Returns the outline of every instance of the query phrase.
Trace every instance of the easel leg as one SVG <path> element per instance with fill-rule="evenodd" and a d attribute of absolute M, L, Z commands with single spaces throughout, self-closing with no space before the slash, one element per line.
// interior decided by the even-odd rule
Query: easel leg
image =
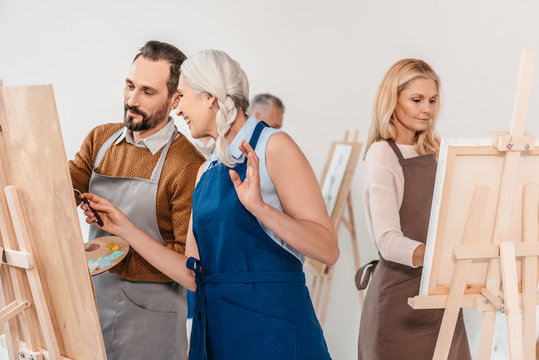
<path fill-rule="evenodd" d="M 16 352 L 16 345 L 14 341 L 15 337 L 15 330 L 12 326 L 15 320 L 11 320 L 4 323 L 4 332 L 6 339 L 6 346 L 8 353 L 9 359 L 14 359 Z M 3 308 L 7 305 L 5 300 L 11 298 L 8 290 L 6 286 L 9 280 L 9 276 L 7 267 L 3 265 L 0 265 L 0 307 Z M 1 235 L 0 238 L 1 241 Z"/>
<path fill-rule="evenodd" d="M 34 302 L 38 316 L 41 329 L 47 348 L 50 360 L 61 359 L 59 347 L 53 327 L 49 310 L 45 298 L 39 273 L 36 268 L 26 271 Z M 5 190 L 6 199 L 9 207 L 20 249 L 24 251 L 31 247 L 27 230 L 19 200 L 16 190 L 14 186 L 8 186 Z"/>
<path fill-rule="evenodd" d="M 329 297 L 332 283 L 334 268 L 333 266 L 325 266 L 323 273 L 324 274 L 320 281 L 320 291 L 324 285 L 324 293 L 322 299 L 320 299 L 321 293 L 317 293 L 316 300 L 317 305 L 320 307 L 319 320 L 322 325 L 325 323 L 325 319 L 329 302 Z M 352 207 L 351 194 L 349 193 L 347 197 L 348 220 L 344 218 L 344 213 L 341 221 L 350 232 L 352 244 L 354 263 L 356 268 L 355 270 L 359 269 L 360 265 L 359 253 L 356 233 Z M 364 296 L 363 292 L 359 290 L 360 304 L 363 305 Z M 337 226 L 338 231 L 339 226 Z"/>
<path fill-rule="evenodd" d="M 482 325 L 480 335 L 479 347 L 478 354 L 478 360 L 490 360 L 491 356 L 492 344 L 496 319 L 496 311 L 487 311 L 483 313 L 482 321 Z"/>
<path fill-rule="evenodd" d="M 325 290 L 323 299 L 321 305 L 321 309 L 320 313 L 319 320 L 322 325 L 322 327 L 325 323 L 325 319 L 329 300 L 329 296 L 332 283 L 333 273 L 333 267 L 328 267 L 326 272 L 327 272 L 325 284 Z"/>
<path fill-rule="evenodd" d="M 39 341 L 39 335 L 36 328 L 29 325 L 31 323 L 38 324 L 38 320 L 37 315 L 34 310 L 30 308 L 19 315 L 21 319 L 20 324 L 20 333 L 12 332 L 14 336 L 24 340 L 27 348 L 33 351 L 37 350 L 37 345 Z M 0 182 L 0 231 L 4 249 L 14 249 L 16 241 L 14 232 L 11 226 L 9 213 L 7 203 L 4 194 L 2 185 Z M 23 278 L 24 270 L 16 268 L 10 267 L 7 271 L 11 279 L 12 288 L 15 300 L 19 303 L 26 301 L 29 297 L 23 286 L 24 282 Z M 14 343 L 14 347 L 18 348 L 18 344 Z"/>
<path fill-rule="evenodd" d="M 439 333 L 433 358 L 437 360 L 444 360 L 448 357 L 455 329 L 458 316 L 460 310 L 469 271 L 471 264 L 471 260 L 458 260 L 453 275 L 452 281 Z"/>
<path fill-rule="evenodd" d="M 317 313 L 321 310 L 319 310 L 320 306 L 320 302 L 322 290 L 325 285 L 324 277 L 322 276 L 318 276 L 316 288 L 313 299 L 314 299 L 313 304 Z"/>
<path fill-rule="evenodd" d="M 352 204 L 351 193 L 349 193 L 347 198 L 348 220 L 348 224 L 346 224 L 351 236 L 353 252 L 354 263 L 357 271 L 360 266 L 360 262 L 359 251 L 356 232 L 353 209 Z"/>
<path fill-rule="evenodd" d="M 350 232 L 351 238 L 355 269 L 356 271 L 361 267 L 360 260 L 359 249 L 356 230 L 353 211 L 351 193 L 350 191 L 347 197 L 347 202 L 348 216 L 349 218 L 348 223 L 344 223 Z M 358 291 L 360 299 L 360 304 L 362 307 L 364 300 L 364 291 Z"/>
<path fill-rule="evenodd" d="M 535 355 L 536 339 L 535 334 L 536 320 L 537 276 L 537 256 L 527 256 L 522 259 L 523 265 L 522 279 L 523 289 L 522 293 L 523 315 L 523 331 L 524 359 L 533 359 Z M 536 184 L 528 184 L 524 187 L 523 198 L 523 242 L 533 242 L 537 241 L 538 235 L 538 210 L 539 202 Z"/>
<path fill-rule="evenodd" d="M 522 337 L 520 317 L 520 310 L 518 294 L 518 284 L 516 266 L 515 248 L 513 242 L 504 241 L 500 243 L 500 255 L 502 276 L 504 287 L 503 287 L 505 303 L 505 311 L 507 318 L 507 327 L 510 359 L 523 359 Z"/>
<path fill-rule="evenodd" d="M 440 330 L 437 341 L 433 358 L 439 360 L 448 358 L 458 316 L 460 310 L 470 268 L 472 264 L 472 260 L 457 260 L 454 271 L 442 321 Z M 479 232 L 479 225 L 482 219 L 486 201 L 488 198 L 489 188 L 485 186 L 479 186 L 475 188 L 471 203 L 462 238 L 462 244 L 472 244 L 476 242 Z"/>

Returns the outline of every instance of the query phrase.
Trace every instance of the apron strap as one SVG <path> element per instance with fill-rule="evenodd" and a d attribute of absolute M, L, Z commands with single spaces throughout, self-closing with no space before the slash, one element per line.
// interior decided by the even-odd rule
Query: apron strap
<path fill-rule="evenodd" d="M 199 319 L 199 328 L 197 332 L 194 327 L 191 334 L 191 344 L 198 344 L 202 347 L 199 359 L 196 360 L 208 360 L 207 349 L 207 333 L 206 326 L 207 328 L 206 299 L 206 295 L 202 285 L 204 285 L 201 274 L 202 269 L 200 260 L 193 257 L 189 257 L 186 262 L 186 268 L 193 271 L 195 274 L 195 282 L 197 286 L 195 294 L 195 302 L 193 318 Z"/>
<path fill-rule="evenodd" d="M 391 139 L 386 139 L 386 141 L 391 147 L 398 158 L 399 160 L 399 162 L 402 162 L 404 160 L 405 160 L 400 150 L 393 140 Z"/>
<path fill-rule="evenodd" d="M 202 281 L 205 283 L 257 283 L 280 282 L 305 282 L 305 274 L 302 272 L 252 272 L 254 273 L 246 272 L 242 272 L 240 273 L 216 273 L 204 276 Z"/>
<path fill-rule="evenodd" d="M 162 152 L 157 164 L 152 173 L 151 179 L 149 179 L 153 182 L 158 182 L 164 165 L 164 163 L 170 147 L 172 143 L 179 133 L 176 126 L 174 126 L 174 131 L 171 137 Z"/>
<path fill-rule="evenodd" d="M 356 286 L 358 290 L 362 290 L 366 289 L 372 276 L 377 265 L 379 261 L 380 260 L 373 260 L 365 265 L 361 267 L 360 267 L 355 276 L 355 280 Z"/>
<path fill-rule="evenodd" d="M 269 125 L 263 121 L 259 121 L 255 127 L 254 131 L 253 132 L 249 141 L 249 143 L 253 149 L 253 150 L 256 148 L 259 138 L 264 127 L 269 127 Z M 217 165 L 219 161 L 215 160 L 211 161 L 209 159 L 205 167 L 204 172 L 208 170 Z M 213 153 L 210 158 L 213 157 Z"/>
<path fill-rule="evenodd" d="M 158 182 L 161 174 L 168 151 L 172 143 L 179 133 L 176 125 L 174 131 L 170 139 L 163 150 L 157 164 L 152 173 L 150 180 L 154 182 Z M 94 163 L 94 170 L 96 170 L 100 163 L 106 152 L 115 140 L 121 135 L 125 128 L 123 127 L 106 140 L 99 150 Z"/>
<path fill-rule="evenodd" d="M 125 127 L 123 127 L 115 133 L 106 140 L 99 150 L 94 162 L 93 170 L 96 170 L 100 163 L 106 152 L 114 141 L 118 139 L 118 138 L 122 133 L 125 129 Z"/>
<path fill-rule="evenodd" d="M 186 268 L 193 271 L 195 274 L 197 286 L 203 287 L 202 286 L 207 283 L 257 283 L 280 282 L 305 282 L 305 276 L 304 272 L 247 272 L 225 273 L 220 273 L 202 274 L 202 264 L 200 260 L 193 257 L 189 257 L 186 262 Z"/>
<path fill-rule="evenodd" d="M 253 151 L 256 147 L 260 136 L 263 129 L 269 126 L 263 121 L 259 121 L 256 126 L 251 136 L 249 143 L 253 149 Z"/>

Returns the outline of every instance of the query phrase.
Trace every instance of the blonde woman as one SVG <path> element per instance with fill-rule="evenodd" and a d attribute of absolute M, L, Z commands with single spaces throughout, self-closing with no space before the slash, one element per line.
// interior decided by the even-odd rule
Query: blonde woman
<path fill-rule="evenodd" d="M 407 299 L 418 294 L 424 255 L 440 140 L 435 129 L 441 103 L 439 77 L 426 62 L 415 59 L 403 59 L 394 64 L 386 73 L 377 91 L 372 122 L 367 142 L 366 157 L 366 180 L 364 194 L 364 202 L 369 233 L 379 252 L 380 260 L 372 262 L 359 270 L 356 279 L 357 288 L 364 289 L 372 276 L 362 311 L 358 345 L 358 358 L 365 360 L 388 359 L 432 359 L 443 314 L 443 310 L 413 310 L 407 303 Z M 449 358 L 463 360 L 470 358 L 466 333 L 461 312 L 458 320 Z"/>
<path fill-rule="evenodd" d="M 252 116 L 248 118 L 245 114 L 249 99 L 247 78 L 239 64 L 222 51 L 204 50 L 188 58 L 182 65 L 178 88 L 180 99 L 178 114 L 184 118 L 194 138 L 213 137 L 216 141 L 216 150 L 198 172 L 197 185 L 193 194 L 193 211 L 187 239 L 186 257 L 159 245 L 136 227 L 110 203 L 95 196 L 88 196 L 103 215 L 104 229 L 123 238 L 155 267 L 191 290 L 196 290 L 196 295 L 189 360 L 221 359 L 283 359 L 326 360 L 330 358 L 324 338 L 309 297 L 302 268 L 303 257 L 308 256 L 327 264 L 334 264 L 339 254 L 336 235 L 326 210 L 316 178 L 306 158 L 291 138 L 280 130 L 272 129 Z M 95 217 L 86 210 L 87 221 L 93 224 Z"/>

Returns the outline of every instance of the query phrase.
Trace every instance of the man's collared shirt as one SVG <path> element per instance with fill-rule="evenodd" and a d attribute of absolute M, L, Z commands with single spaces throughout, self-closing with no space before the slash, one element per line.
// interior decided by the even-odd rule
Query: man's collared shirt
<path fill-rule="evenodd" d="M 153 156 L 163 147 L 167 144 L 175 130 L 175 125 L 173 119 L 169 116 L 168 123 L 162 129 L 148 137 L 143 139 L 138 140 L 136 143 L 134 141 L 132 131 L 124 127 L 123 131 L 120 136 L 113 145 L 118 145 L 125 139 L 126 142 L 135 146 L 144 148 L 148 148 Z"/>

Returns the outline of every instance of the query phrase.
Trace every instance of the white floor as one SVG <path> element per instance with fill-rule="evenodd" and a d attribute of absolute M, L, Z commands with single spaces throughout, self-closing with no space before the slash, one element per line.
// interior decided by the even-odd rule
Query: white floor
<path fill-rule="evenodd" d="M 478 353 L 479 339 L 481 324 L 481 313 L 469 308 L 464 309 L 464 318 L 467 331 L 472 358 L 476 360 Z M 498 313 L 496 321 L 492 353 L 491 354 L 491 359 L 496 360 L 503 360 L 508 359 L 505 316 L 502 314 Z"/>
<path fill-rule="evenodd" d="M 472 353 L 472 357 L 476 360 L 479 339 L 479 335 L 481 323 L 481 313 L 477 312 L 472 309 L 465 309 L 464 314 L 465 322 L 469 340 L 470 348 Z M 508 359 L 505 317 L 503 314 L 498 313 L 496 322 L 495 337 L 493 345 L 493 349 L 491 359 L 496 360 L 503 360 Z M 0 360 L 8 360 L 8 355 L 6 350 L 0 347 Z M 191 323 L 187 324 L 188 331 L 190 331 Z M 351 359 L 333 359 L 336 360 L 353 360 Z"/>
<path fill-rule="evenodd" d="M 509 358 L 506 325 L 506 318 L 504 314 L 498 313 L 497 315 L 491 359 L 500 360 L 504 360 Z M 479 335 L 481 323 L 481 313 L 475 311 L 471 309 L 465 309 L 464 314 L 467 331 L 473 358 L 477 358 L 477 352 L 479 340 Z M 539 329 L 537 326 L 539 323 L 539 307 L 536 312 L 536 338 L 539 338 Z"/>

